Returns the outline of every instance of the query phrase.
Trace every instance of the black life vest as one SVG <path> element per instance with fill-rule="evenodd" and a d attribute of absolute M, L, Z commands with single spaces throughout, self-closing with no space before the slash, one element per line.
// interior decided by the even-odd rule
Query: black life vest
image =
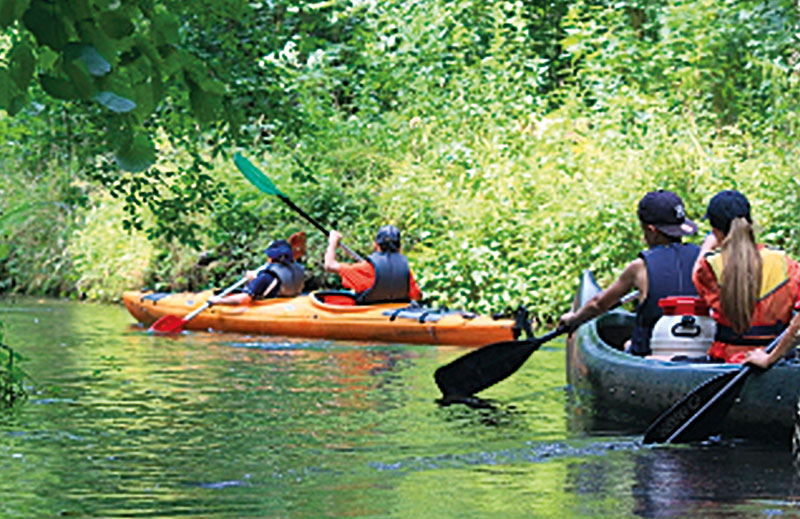
<path fill-rule="evenodd" d="M 410 282 L 410 271 L 407 258 L 398 252 L 373 252 L 367 259 L 372 265 L 375 271 L 375 279 L 371 287 L 357 295 L 356 300 L 357 304 L 365 304 L 383 302 L 410 302 L 409 292 Z"/>
<path fill-rule="evenodd" d="M 287 264 L 277 262 L 269 264 L 265 270 L 274 274 L 280 282 L 277 297 L 286 297 L 299 295 L 302 291 L 304 286 L 305 270 L 301 264 L 294 262 Z"/>
<path fill-rule="evenodd" d="M 643 251 L 638 255 L 645 261 L 648 279 L 647 297 L 637 308 L 636 322 L 631 340 L 630 354 L 645 356 L 651 354 L 650 341 L 653 328 L 658 320 L 662 315 L 662 311 L 658 304 L 660 299 L 671 296 L 697 296 L 697 292 L 692 280 L 692 273 L 694 264 L 699 254 L 700 248 L 694 244 L 672 243 L 668 245 L 657 246 Z"/>

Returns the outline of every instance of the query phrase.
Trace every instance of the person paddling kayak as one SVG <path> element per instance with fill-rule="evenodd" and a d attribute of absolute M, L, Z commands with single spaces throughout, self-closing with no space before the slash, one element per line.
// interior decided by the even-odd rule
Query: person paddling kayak
<path fill-rule="evenodd" d="M 305 233 L 300 232 L 292 235 L 288 240 L 275 240 L 264 251 L 271 261 L 267 267 L 259 271 L 249 271 L 245 274 L 249 281 L 241 293 L 228 295 L 224 297 L 213 296 L 207 300 L 212 304 L 237 305 L 248 305 L 254 300 L 278 297 L 292 297 L 300 294 L 303 290 L 305 278 L 305 268 L 297 261 L 305 251 Z"/>
<path fill-rule="evenodd" d="M 712 232 L 707 235 L 695 267 L 693 279 L 699 294 L 708 304 L 717 323 L 716 334 L 708 355 L 716 360 L 735 363 L 746 360 L 755 364 L 767 362 L 758 354 L 747 358 L 748 352 L 767 345 L 789 324 L 795 303 L 800 295 L 800 266 L 783 251 L 769 248 L 756 242 L 750 204 L 744 194 L 734 190 L 726 190 L 718 193 L 709 201 L 705 217 L 709 220 Z M 773 354 L 773 360 L 788 350 L 788 338 Z"/>
<path fill-rule="evenodd" d="M 628 264 L 617 280 L 605 290 L 590 300 L 577 311 L 564 314 L 559 321 L 559 327 L 575 328 L 582 323 L 603 313 L 634 287 L 640 292 L 636 316 L 636 322 L 631 339 L 626 347 L 626 352 L 639 356 L 651 355 L 650 340 L 653 327 L 663 313 L 657 302 L 662 298 L 670 296 L 697 296 L 696 291 L 691 279 L 692 269 L 700 249 L 696 244 L 682 244 L 682 237 L 697 233 L 697 225 L 686 216 L 682 199 L 672 191 L 658 190 L 646 194 L 640 201 L 637 212 L 647 249 L 639 253 L 639 257 Z"/>
<path fill-rule="evenodd" d="M 363 304 L 382 302 L 401 302 L 421 299 L 421 293 L 415 281 L 406 257 L 401 252 L 401 240 L 400 231 L 394 225 L 383 225 L 376 234 L 374 244 L 375 251 L 365 261 L 356 263 L 341 263 L 336 260 L 336 252 L 342 235 L 334 229 L 330 232 L 328 245 L 324 257 L 324 271 L 339 274 L 343 287 L 356 291 L 356 303 Z"/>

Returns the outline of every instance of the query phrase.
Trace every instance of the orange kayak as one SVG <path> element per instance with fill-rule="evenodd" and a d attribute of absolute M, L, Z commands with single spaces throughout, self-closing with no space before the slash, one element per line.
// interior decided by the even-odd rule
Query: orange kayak
<path fill-rule="evenodd" d="M 397 343 L 438 344 L 473 346 L 515 339 L 515 320 L 507 318 L 497 319 L 459 310 L 436 309 L 410 306 L 406 303 L 392 303 L 365 305 L 354 305 L 350 295 L 343 292 L 314 292 L 294 297 L 261 300 L 246 306 L 213 305 L 186 323 L 186 329 L 300 337 Z M 213 292 L 189 293 L 161 293 L 130 291 L 123 293 L 123 301 L 130 313 L 141 323 L 149 325 L 166 314 L 182 318 L 205 303 Z"/>

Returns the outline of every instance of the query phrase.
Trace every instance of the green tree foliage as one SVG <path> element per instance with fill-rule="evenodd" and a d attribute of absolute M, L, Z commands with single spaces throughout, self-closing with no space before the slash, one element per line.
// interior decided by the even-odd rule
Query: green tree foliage
<path fill-rule="evenodd" d="M 792 158 L 797 149 L 798 9 L 789 1 L 694 2 L 626 0 L 612 4 L 592 0 L 512 2 L 425 0 L 324 2 L 215 0 L 200 3 L 163 0 L 0 0 L 0 20 L 6 37 L 0 75 L 0 105 L 16 119 L 0 119 L 0 130 L 10 144 L 0 158 L 18 180 L 3 179 L 2 189 L 19 195 L 0 200 L 0 210 L 47 222 L 51 231 L 33 231 L 33 224 L 0 227 L 20 244 L 0 264 L 4 288 L 99 295 L 102 280 L 116 275 L 115 288 L 131 280 L 106 268 L 114 262 L 102 256 L 104 242 L 118 259 L 135 257 L 123 240 L 103 239 L 112 231 L 97 218 L 125 209 L 130 232 L 146 231 L 153 244 L 151 266 L 144 275 L 151 287 L 178 289 L 230 283 L 244 268 L 259 264 L 264 243 L 303 228 L 292 211 L 256 192 L 232 167 L 231 152 L 241 149 L 304 209 L 327 226 L 343 230 L 353 247 L 367 252 L 375 228 L 385 220 L 399 224 L 423 290 L 432 301 L 493 311 L 527 301 L 545 321 L 566 308 L 578 271 L 591 267 L 607 282 L 641 247 L 634 206 L 643 193 L 660 186 L 680 192 L 695 218 L 716 189 L 735 186 L 751 196 L 764 239 L 795 252 L 799 199 Z M 309 271 L 319 272 L 324 239 L 310 230 Z M 211 250 L 218 260 L 198 268 L 195 255 L 177 242 Z M 49 273 L 58 267 L 55 279 L 38 285 L 30 272 Z M 109 189 L 119 207 L 95 208 L 110 203 L 96 185 Z M 313 287 L 336 281 L 318 273 Z M 51 235 L 42 248 L 32 238 Z M 29 207 L 20 202 L 28 197 L 40 203 Z"/>

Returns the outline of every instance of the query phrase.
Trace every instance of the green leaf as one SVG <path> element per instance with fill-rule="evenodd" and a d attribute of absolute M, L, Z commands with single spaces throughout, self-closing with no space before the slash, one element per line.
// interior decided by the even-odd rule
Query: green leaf
<path fill-rule="evenodd" d="M 35 67 L 35 59 L 30 46 L 24 43 L 17 43 L 9 54 L 10 64 L 10 73 L 12 79 L 20 90 L 26 91 L 33 75 Z"/>
<path fill-rule="evenodd" d="M 15 7 L 17 0 L 0 0 L 0 28 L 5 28 L 9 26 L 15 22 L 17 18 L 17 15 Z"/>
<path fill-rule="evenodd" d="M 137 111 L 143 118 L 148 116 L 155 108 L 156 104 L 154 100 L 154 88 L 149 82 L 142 82 L 134 87 L 135 99 L 137 106 Z"/>
<path fill-rule="evenodd" d="M 101 55 L 110 58 L 117 55 L 119 45 L 102 31 L 98 29 L 92 20 L 82 20 L 77 25 L 78 35 L 82 41 L 92 45 Z"/>
<path fill-rule="evenodd" d="M 27 10 L 31 0 L 0 0 L 0 28 L 5 28 L 11 25 L 22 16 L 25 11 Z"/>
<path fill-rule="evenodd" d="M 81 43 L 69 43 L 64 50 L 64 56 L 67 61 L 79 60 L 85 65 L 87 70 L 92 75 L 98 77 L 103 76 L 111 71 L 111 65 L 97 50 L 94 46 Z"/>
<path fill-rule="evenodd" d="M 174 14 L 167 12 L 163 12 L 156 15 L 152 21 L 154 29 L 163 41 L 158 43 L 179 44 L 179 34 L 180 20 Z"/>
<path fill-rule="evenodd" d="M 49 48 L 45 47 L 40 47 L 37 51 L 37 65 L 40 70 L 47 71 L 51 70 L 59 59 L 60 55 Z"/>
<path fill-rule="evenodd" d="M 0 67 L 0 109 L 4 109 L 7 110 L 10 105 L 12 96 L 13 96 L 9 70 L 4 67 Z"/>
<path fill-rule="evenodd" d="M 0 260 L 6 260 L 10 252 L 10 248 L 7 242 L 0 242 Z"/>
<path fill-rule="evenodd" d="M 150 139 L 146 135 L 138 134 L 130 141 L 130 144 L 117 152 L 115 159 L 118 166 L 126 171 L 135 172 L 143 171 L 155 163 L 155 148 Z"/>
<path fill-rule="evenodd" d="M 67 44 L 68 40 L 67 32 L 61 18 L 56 12 L 55 8 L 41 1 L 35 1 L 25 12 L 22 18 L 24 24 L 33 34 L 39 44 L 48 46 L 53 49 L 59 51 Z"/>
<path fill-rule="evenodd" d="M 70 0 L 67 6 L 70 11 L 73 20 L 79 20 L 88 19 L 92 17 L 92 12 L 88 0 Z"/>
<path fill-rule="evenodd" d="M 107 11 L 100 16 L 100 26 L 105 33 L 112 38 L 117 39 L 121 39 L 130 35 L 133 34 L 135 28 L 129 17 L 117 11 Z"/>
<path fill-rule="evenodd" d="M 45 92 L 58 99 L 67 100 L 76 99 L 80 97 L 74 85 L 70 82 L 60 78 L 48 75 L 39 75 L 40 82 Z"/>
<path fill-rule="evenodd" d="M 75 62 L 68 62 L 63 65 L 63 69 L 65 73 L 70 79 L 75 88 L 76 91 L 82 99 L 88 99 L 91 97 L 94 90 L 94 86 L 91 77 L 83 64 L 79 61 Z"/>
<path fill-rule="evenodd" d="M 8 114 L 11 116 L 15 116 L 26 105 L 28 101 L 27 96 L 23 93 L 16 95 L 11 98 L 10 105 L 7 109 Z"/>
<path fill-rule="evenodd" d="M 117 113 L 126 113 L 136 108 L 136 103 L 129 99 L 120 96 L 110 91 L 103 91 L 96 94 L 93 98 L 95 100 L 107 108 Z"/>
<path fill-rule="evenodd" d="M 199 87 L 194 81 L 186 80 L 190 90 L 190 103 L 195 117 L 202 123 L 208 123 L 214 121 L 218 112 L 221 107 L 221 98 L 214 94 L 208 92 Z"/>

